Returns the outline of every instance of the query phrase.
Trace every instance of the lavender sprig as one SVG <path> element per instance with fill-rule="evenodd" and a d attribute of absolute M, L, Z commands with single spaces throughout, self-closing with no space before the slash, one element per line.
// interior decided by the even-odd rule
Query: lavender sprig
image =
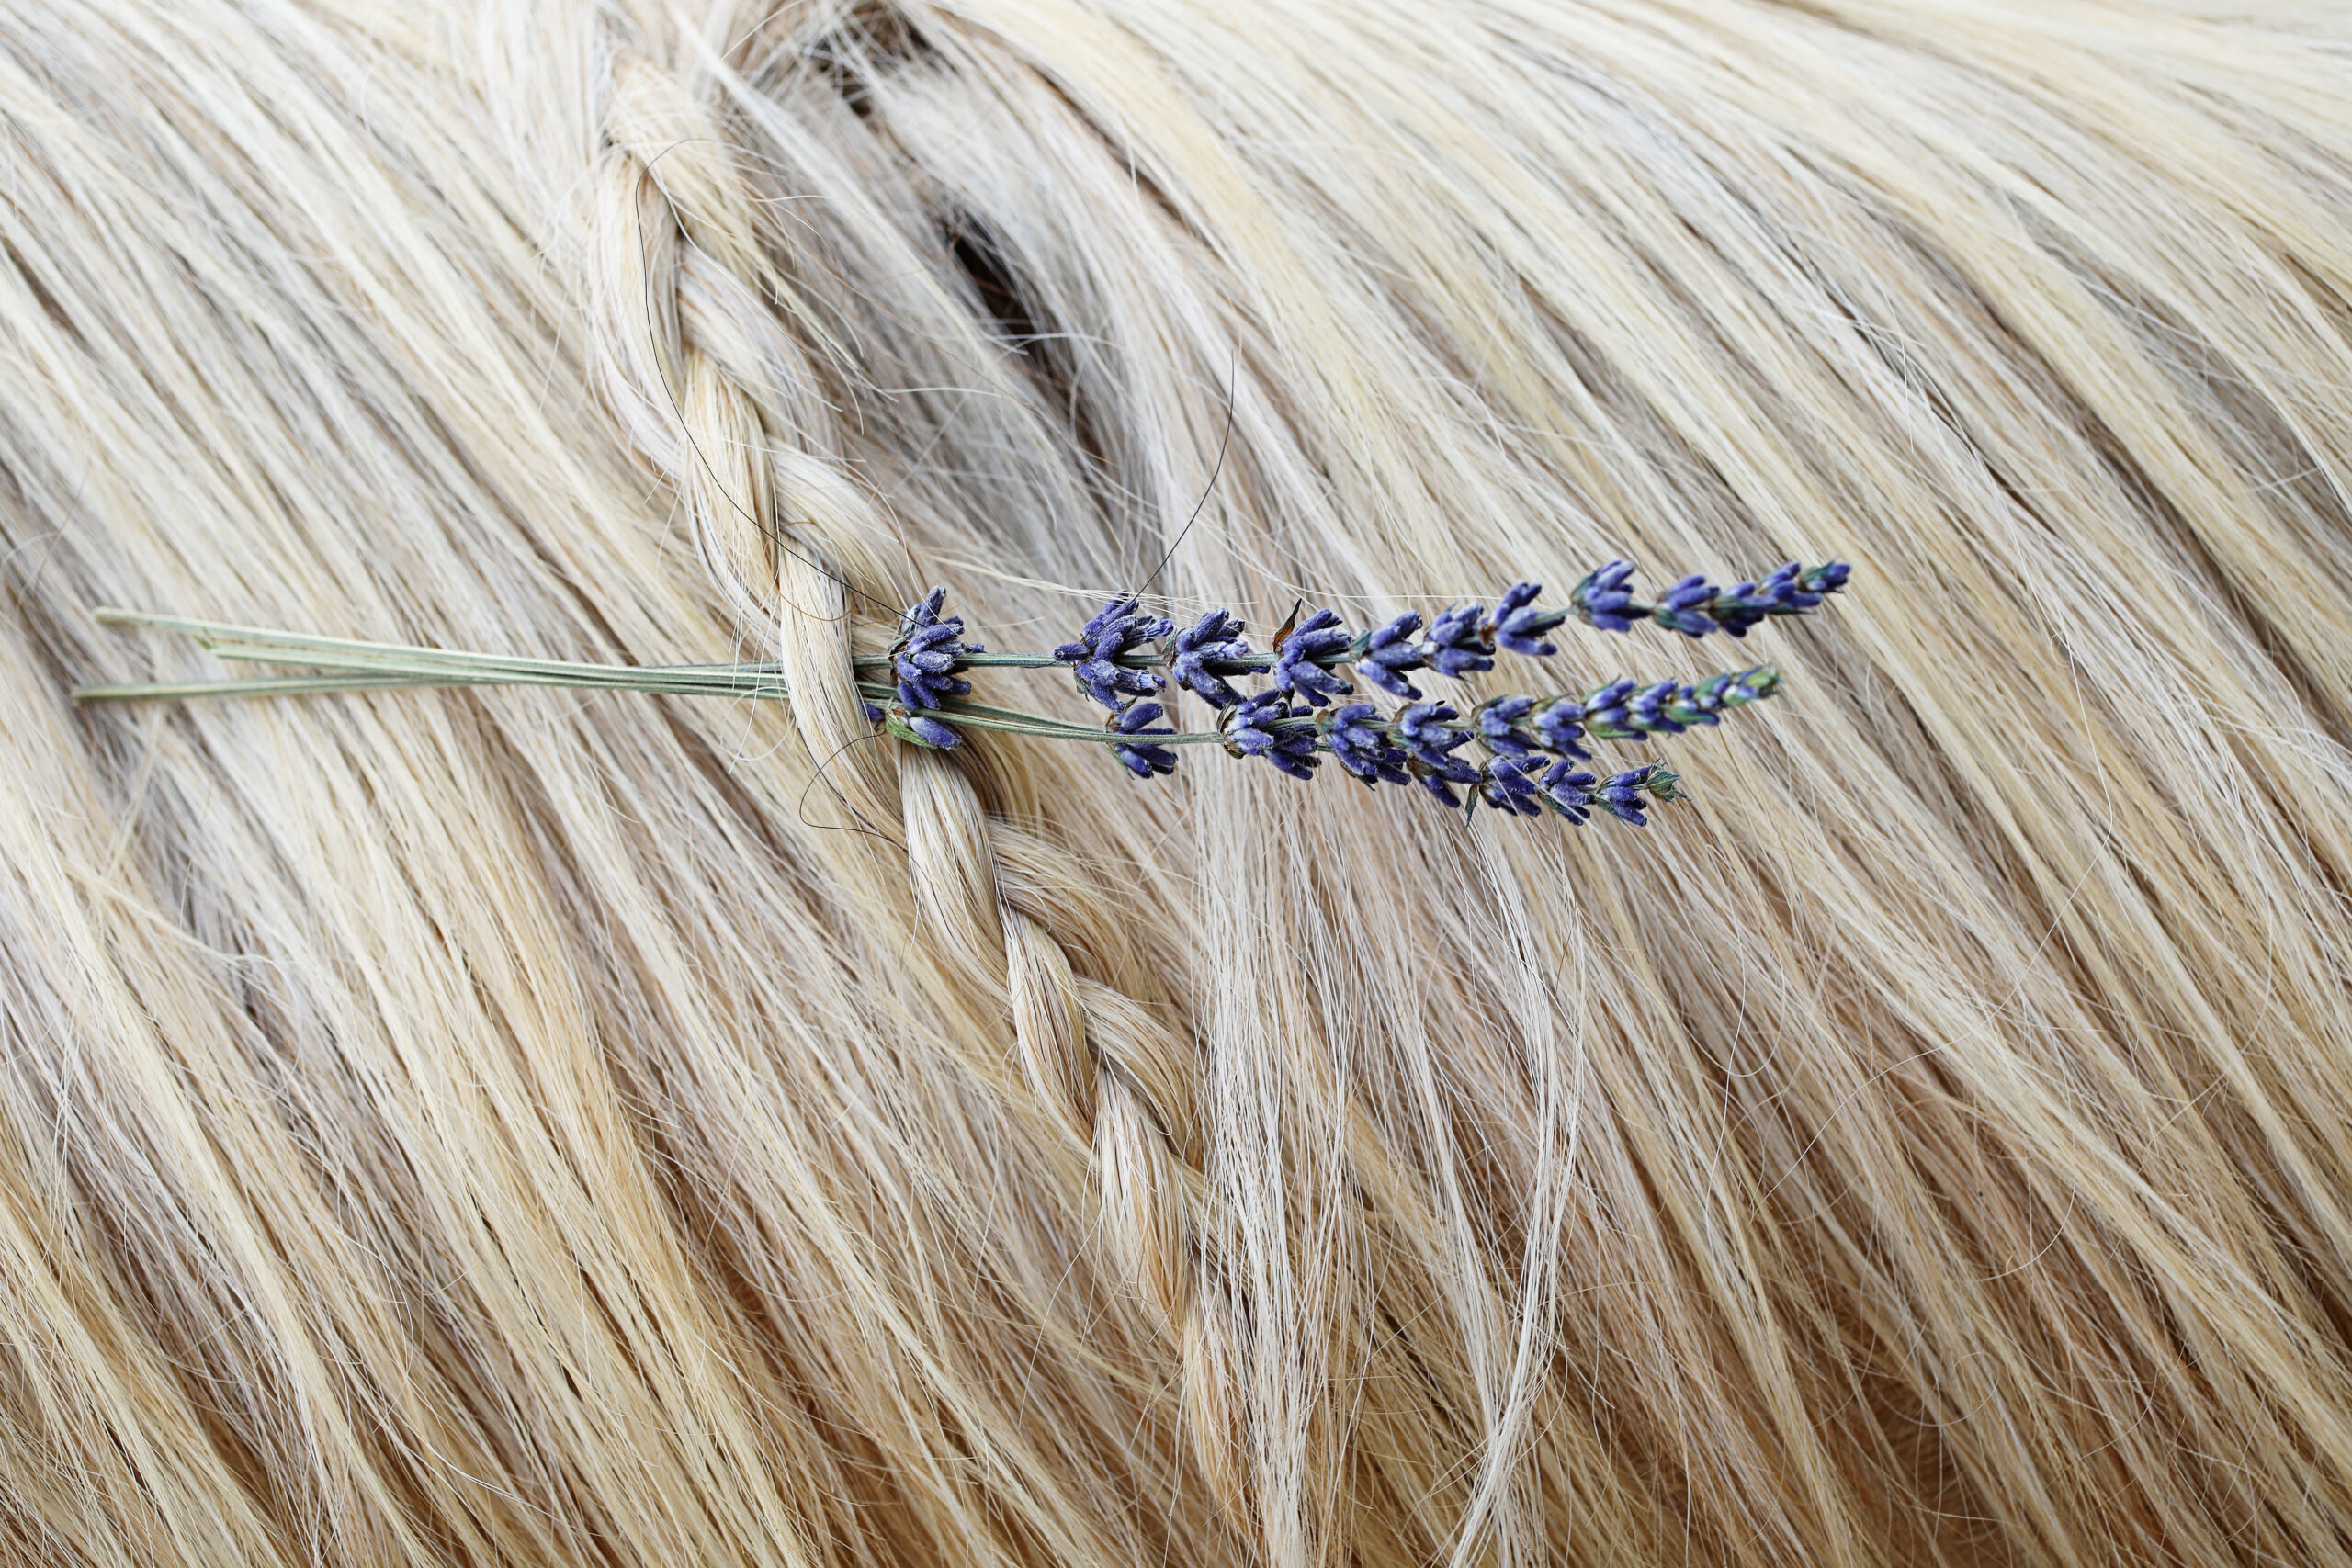
<path fill-rule="evenodd" d="M 1556 762 L 1544 776 L 1536 796 L 1546 807 L 1576 826 L 1582 826 L 1598 807 L 1635 827 L 1646 826 L 1645 794 L 1656 804 L 1683 798 L 1679 790 L 1679 776 L 1655 763 L 1616 773 L 1603 784 L 1594 773 L 1576 769 L 1572 761 Z"/>
<path fill-rule="evenodd" d="M 1674 582 L 1655 601 L 1643 601 L 1633 591 L 1634 566 L 1622 559 L 1609 562 L 1583 579 L 1568 595 L 1575 613 L 1600 631 L 1624 632 L 1644 619 L 1695 638 L 1721 630 L 1737 638 L 1769 617 L 1803 615 L 1817 607 L 1826 596 L 1843 590 L 1850 575 L 1850 566 L 1836 559 L 1810 569 L 1790 561 L 1760 581 L 1742 581 L 1726 589 L 1693 573 Z"/>
<path fill-rule="evenodd" d="M 1536 610 L 1532 606 L 1543 590 L 1538 583 L 1524 581 L 1514 584 L 1499 600 L 1489 631 L 1492 638 L 1504 649 L 1524 657 L 1549 658 L 1557 652 L 1556 645 L 1540 639 L 1542 635 L 1566 621 L 1569 610 Z"/>
<path fill-rule="evenodd" d="M 1644 741 L 1719 723 L 1724 713 L 1776 694 L 1781 675 L 1769 663 L 1690 682 L 1616 680 L 1583 692 L 1491 696 L 1469 709 L 1423 698 L 1408 675 L 1427 668 L 1454 678 L 1491 669 L 1499 651 L 1540 659 L 1558 651 L 1544 635 L 1575 614 L 1604 630 L 1647 619 L 1695 637 L 1719 628 L 1740 636 L 1770 616 L 1806 613 L 1846 585 L 1849 569 L 1837 560 L 1809 570 L 1792 562 L 1758 582 L 1716 589 L 1696 575 L 1676 581 L 1654 603 L 1635 597 L 1631 565 L 1617 560 L 1587 576 L 1562 609 L 1537 609 L 1540 584 L 1514 582 L 1488 615 L 1480 603 L 1451 608 L 1428 626 L 1412 611 L 1357 637 L 1328 608 L 1286 629 L 1268 654 L 1250 650 L 1239 618 L 1216 608 L 1178 635 L 1170 620 L 1144 613 L 1136 595 L 1110 599 L 1076 640 L 1046 653 L 989 654 L 945 609 L 942 588 L 904 610 L 888 652 L 854 657 L 865 716 L 877 729 L 922 747 L 956 748 L 967 728 L 1107 744 L 1121 765 L 1146 780 L 1174 772 L 1179 746 L 1214 742 L 1298 778 L 1311 778 L 1327 754 L 1365 785 L 1418 784 L 1448 807 L 1482 806 L 1516 818 L 1553 813 L 1578 824 L 1603 811 L 1637 827 L 1657 804 L 1679 798 L 1677 775 L 1655 762 L 1607 775 L 1589 768 L 1591 740 Z M 104 610 L 99 617 L 185 631 L 224 658 L 322 666 L 340 674 L 77 689 L 75 699 L 91 701 L 447 685 L 526 684 L 775 700 L 794 694 L 777 664 L 633 667 L 458 653 Z M 1067 664 L 1082 692 L 1113 711 L 1100 728 L 972 701 L 965 669 L 1031 668 Z M 1172 682 L 1220 710 L 1214 731 L 1177 729 L 1169 704 L 1150 700 Z M 1387 720 L 1371 702 L 1331 703 L 1355 690 L 1343 677 L 1351 664 L 1381 689 L 1412 700 Z M 1230 677 L 1270 673 L 1271 690 L 1245 694 Z"/>
<path fill-rule="evenodd" d="M 1542 815 L 1538 782 L 1529 775 L 1527 762 L 1510 757 L 1490 757 L 1480 769 L 1477 790 L 1464 808 L 1471 811 L 1480 803 L 1510 815 L 1532 817 Z"/>
<path fill-rule="evenodd" d="M 1431 625 L 1430 636 L 1419 650 L 1424 660 L 1442 674 L 1457 679 L 1475 672 L 1492 670 L 1496 646 L 1489 636 L 1483 604 L 1474 604 L 1447 610 Z"/>

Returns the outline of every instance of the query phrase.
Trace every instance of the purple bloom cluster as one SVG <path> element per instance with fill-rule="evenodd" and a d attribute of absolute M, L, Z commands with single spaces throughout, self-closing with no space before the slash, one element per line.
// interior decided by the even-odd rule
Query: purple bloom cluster
<path fill-rule="evenodd" d="M 1167 714 L 1163 705 L 1150 700 L 1135 703 L 1111 721 L 1115 733 L 1137 738 L 1135 742 L 1114 744 L 1114 750 L 1119 761 L 1139 778 L 1148 779 L 1157 774 L 1173 773 L 1177 756 L 1169 747 L 1152 743 L 1149 738 L 1163 737 L 1176 733 L 1171 728 L 1149 728 Z"/>
<path fill-rule="evenodd" d="M 1325 706 L 1332 696 L 1351 694 L 1355 689 L 1334 674 L 1328 664 L 1342 655 L 1351 643 L 1349 634 L 1340 627 L 1340 617 L 1329 609 L 1319 609 L 1281 638 L 1276 646 L 1272 678 L 1275 690 L 1299 694 L 1312 707 Z"/>
<path fill-rule="evenodd" d="M 1826 595 L 1841 591 L 1850 576 L 1850 566 L 1836 559 L 1810 569 L 1790 561 L 1760 581 L 1742 581 L 1726 588 L 1713 584 L 1699 574 L 1689 575 L 1669 585 L 1656 601 L 1644 602 L 1633 592 L 1634 565 L 1622 559 L 1611 561 L 1583 579 L 1568 595 L 1575 612 L 1600 631 L 1624 632 L 1645 619 L 1695 638 L 1720 630 L 1738 638 L 1768 617 L 1801 615 L 1816 608 Z"/>
<path fill-rule="evenodd" d="M 1216 708 L 1227 708 L 1243 701 L 1242 694 L 1226 680 L 1217 666 L 1238 667 L 1250 657 L 1250 646 L 1242 639 L 1245 625 L 1221 607 L 1205 613 L 1193 626 L 1176 637 L 1170 665 L 1176 685 L 1191 691 Z"/>
<path fill-rule="evenodd" d="M 962 744 L 959 733 L 925 710 L 939 710 L 945 700 L 968 694 L 971 684 L 956 674 L 967 657 L 985 650 L 985 645 L 961 639 L 966 625 L 960 617 L 942 618 L 945 590 L 936 586 L 925 598 L 903 611 L 897 636 L 888 654 L 899 703 L 886 719 L 894 719 L 911 739 L 943 750 Z"/>
<path fill-rule="evenodd" d="M 1445 806 L 1528 818 L 1551 813 L 1578 826 L 1600 813 L 1640 827 L 1657 804 L 1679 798 L 1678 775 L 1654 762 L 1613 773 L 1590 768 L 1592 741 L 1643 741 L 1718 723 L 1724 712 L 1775 694 L 1779 671 L 1766 664 L 1690 682 L 1619 680 L 1577 694 L 1508 694 L 1461 705 L 1427 698 L 1408 677 L 1424 670 L 1454 680 L 1494 669 L 1499 653 L 1543 660 L 1559 651 L 1545 635 L 1572 616 L 1616 632 L 1645 620 L 1697 638 L 1718 629 L 1739 637 L 1769 617 L 1806 613 L 1846 585 L 1850 570 L 1841 561 L 1806 569 L 1792 562 L 1759 581 L 1719 587 L 1694 574 L 1672 583 L 1653 602 L 1636 596 L 1632 565 L 1621 559 L 1588 574 L 1561 608 L 1540 608 L 1541 584 L 1517 581 L 1494 603 L 1453 606 L 1429 621 L 1413 611 L 1354 635 L 1330 609 L 1316 609 L 1285 627 L 1267 652 L 1252 651 L 1240 618 L 1218 607 L 1181 631 L 1126 595 L 1106 603 L 1074 640 L 1052 650 L 1089 697 L 1112 711 L 1104 737 L 1119 762 L 1142 780 L 1173 773 L 1177 744 L 1217 738 L 1234 757 L 1259 757 L 1287 776 L 1310 779 L 1327 756 L 1366 786 L 1419 784 Z M 944 719 L 967 710 L 977 723 L 1023 718 L 993 710 L 942 708 L 971 689 L 956 672 L 981 645 L 962 641 L 963 621 L 943 617 L 943 590 L 907 610 L 889 658 L 899 703 L 868 713 L 893 733 L 936 747 L 960 743 Z M 1195 694 L 1219 716 L 1215 736 L 1179 733 L 1163 694 L 1172 687 Z M 1406 704 L 1385 719 L 1373 701 L 1351 701 L 1351 670 Z M 1268 689 L 1249 693 L 1233 678 L 1263 674 Z M 1035 663 L 1043 657 L 1023 655 L 987 662 Z"/>
<path fill-rule="evenodd" d="M 1310 718 L 1311 709 L 1293 705 L 1284 692 L 1271 691 L 1253 694 L 1223 714 L 1220 720 L 1228 750 L 1239 757 L 1261 756 L 1281 772 L 1299 779 L 1311 778 L 1321 759 L 1319 742 L 1311 726 L 1285 722 Z"/>
<path fill-rule="evenodd" d="M 1056 660 L 1073 667 L 1073 677 L 1080 690 L 1114 714 L 1121 714 L 1135 698 L 1154 696 L 1166 687 L 1166 678 L 1157 672 L 1117 662 L 1139 646 L 1168 637 L 1172 629 L 1170 621 L 1142 615 L 1136 599 L 1130 597 L 1112 600 L 1085 625 L 1079 640 L 1058 646 L 1052 652 Z"/>

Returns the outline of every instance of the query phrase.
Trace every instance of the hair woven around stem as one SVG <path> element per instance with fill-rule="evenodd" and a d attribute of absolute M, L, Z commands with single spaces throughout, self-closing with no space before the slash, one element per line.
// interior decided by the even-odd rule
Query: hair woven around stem
<path fill-rule="evenodd" d="M 873 739 L 853 667 L 852 629 L 889 611 L 868 589 L 890 577 L 868 542 L 884 536 L 868 501 L 826 457 L 827 412 L 807 387 L 805 353 L 775 327 L 778 311 L 820 340 L 822 330 L 763 251 L 755 195 L 718 112 L 639 50 L 613 51 L 604 126 L 608 144 L 594 202 L 586 287 L 605 387 L 639 446 L 683 495 L 705 560 L 731 604 L 749 617 L 777 620 L 795 728 L 859 817 L 903 843 L 917 910 L 951 972 L 1008 1017 L 1021 1073 L 1036 1100 L 1091 1160 L 1103 1243 L 1178 1355 L 1184 1424 L 1204 1474 L 1223 1507 L 1243 1506 L 1235 1314 L 1223 1307 L 1194 1117 L 1196 1071 L 1189 1045 L 1106 976 L 1144 969 L 1089 951 L 1120 929 L 1104 889 L 1073 855 L 989 813 L 958 756 Z"/>

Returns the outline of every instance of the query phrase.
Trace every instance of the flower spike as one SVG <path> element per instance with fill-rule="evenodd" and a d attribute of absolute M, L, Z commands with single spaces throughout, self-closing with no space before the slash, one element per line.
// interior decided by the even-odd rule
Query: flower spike
<path fill-rule="evenodd" d="M 1696 573 L 1677 581 L 1654 602 L 1643 602 L 1632 592 L 1633 565 L 1621 559 L 1608 563 L 1582 580 L 1569 595 L 1576 613 L 1599 630 L 1623 632 L 1644 619 L 1696 638 L 1719 629 L 1739 638 L 1768 617 L 1804 615 L 1817 607 L 1826 595 L 1842 591 L 1850 576 L 1850 566 L 1836 559 L 1810 569 L 1790 561 L 1759 582 L 1743 581 L 1727 588 L 1713 585 Z"/>

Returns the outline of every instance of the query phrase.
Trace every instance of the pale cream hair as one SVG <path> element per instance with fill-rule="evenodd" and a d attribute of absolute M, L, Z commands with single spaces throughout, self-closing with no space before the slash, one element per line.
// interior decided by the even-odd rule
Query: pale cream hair
<path fill-rule="evenodd" d="M 0 8 L 0 1557 L 17 1563 L 1920 1564 L 2352 1562 L 2352 26 L 2342 7 L 1971 0 L 11 0 Z M 1849 592 L 1737 644 L 1563 629 L 1557 684 L 1781 663 L 1782 696 L 1656 747 L 1695 796 L 1642 829 L 1480 820 L 1193 749 L 1174 779 L 1136 784 L 1096 749 L 983 736 L 950 755 L 871 737 L 851 666 L 933 582 L 994 647 L 1049 648 L 1121 589 L 1186 616 L 1230 604 L 1262 636 L 1302 597 L 1365 622 L 1578 574 L 1621 554 L 1658 578 L 1847 558 Z M 789 705 L 503 690 L 75 709 L 74 682 L 220 672 L 179 644 L 92 624 L 104 603 L 349 636 L 609 661 L 782 660 Z M 1065 680 L 992 673 L 989 699 L 1082 716 Z"/>

